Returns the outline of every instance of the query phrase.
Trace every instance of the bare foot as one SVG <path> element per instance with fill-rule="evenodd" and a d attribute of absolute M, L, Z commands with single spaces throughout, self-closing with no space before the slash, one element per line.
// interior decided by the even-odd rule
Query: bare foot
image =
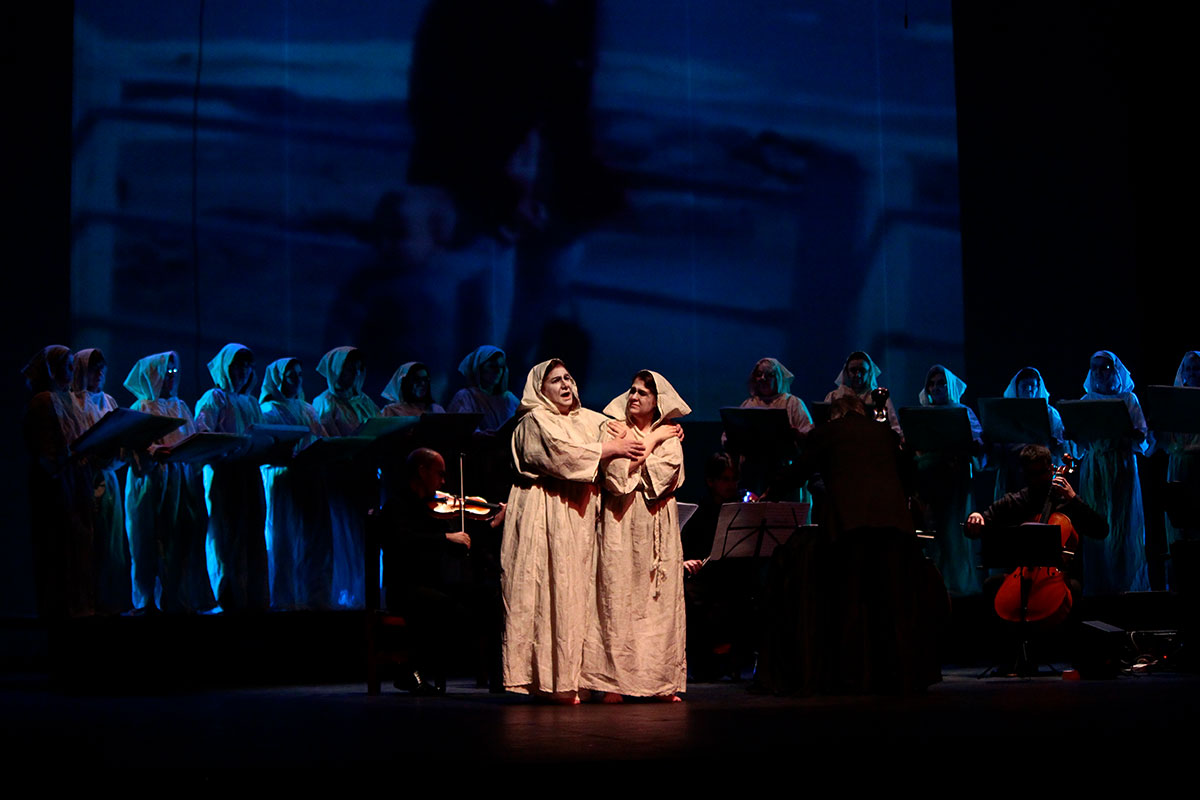
<path fill-rule="evenodd" d="M 603 704 L 620 704 L 624 702 L 623 696 L 615 692 L 606 692 L 600 701 Z"/>
<path fill-rule="evenodd" d="M 552 703 L 559 705 L 579 705 L 580 701 L 577 691 L 552 694 L 549 698 Z"/>
<path fill-rule="evenodd" d="M 682 699 L 675 694 L 669 695 L 658 695 L 654 698 L 657 702 L 674 703 L 682 702 Z"/>

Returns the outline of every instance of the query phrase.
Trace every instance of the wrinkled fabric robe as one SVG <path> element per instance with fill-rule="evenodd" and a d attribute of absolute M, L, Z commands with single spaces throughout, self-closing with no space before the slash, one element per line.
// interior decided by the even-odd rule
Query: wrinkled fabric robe
<path fill-rule="evenodd" d="M 596 615 L 590 619 L 584 651 L 582 685 L 589 689 L 633 696 L 667 696 L 686 690 L 686 623 L 682 542 L 674 493 L 684 480 L 682 445 L 676 437 L 660 443 L 648 456 L 642 468 L 631 475 L 629 458 L 612 458 L 603 466 L 604 490 L 600 530 L 597 538 Z M 653 427 L 690 412 L 663 376 L 652 372 L 658 389 L 659 417 Z M 622 394 L 606 407 L 605 414 L 624 417 L 627 394 Z M 648 434 L 631 425 L 628 434 L 640 441 Z M 604 429 L 601 440 L 611 439 L 613 435 Z"/>
<path fill-rule="evenodd" d="M 94 531 L 96 602 L 98 610 L 119 613 L 131 608 L 130 554 L 126 536 L 123 501 L 117 472 L 125 465 L 120 460 L 115 459 L 94 465 Z M 76 353 L 72 392 L 82 432 L 99 422 L 107 413 L 119 407 L 115 399 L 102 390 L 90 393 L 87 389 L 89 363 L 99 351 L 94 349 L 84 349 Z"/>
<path fill-rule="evenodd" d="M 132 602 L 135 609 L 153 607 L 172 612 L 208 610 L 215 605 L 206 568 L 205 544 L 207 521 L 203 484 L 198 470 L 185 463 L 162 464 L 150 462 L 140 476 L 132 467 L 126 481 L 125 506 L 126 531 L 131 555 Z M 164 352 L 141 359 L 132 369 L 123 385 L 138 398 L 131 408 L 140 412 L 183 419 L 183 425 L 160 439 L 151 449 L 176 444 L 197 431 L 192 413 L 186 403 L 174 396 L 160 397 L 168 363 L 174 352 Z"/>
<path fill-rule="evenodd" d="M 595 539 L 600 490 L 597 484 L 601 450 L 599 431 L 606 417 L 577 405 L 567 414 L 561 414 L 541 392 L 542 379 L 552 362 L 542 362 L 530 372 L 522 399 L 523 417 L 514 430 L 511 447 L 518 474 L 509 496 L 501 552 L 501 588 L 505 611 L 505 630 L 503 640 L 503 684 L 510 692 L 544 694 L 572 692 L 580 688 L 584 637 L 589 617 L 595 613 Z"/>
<path fill-rule="evenodd" d="M 309 465 L 273 466 L 264 464 L 261 469 L 267 506 L 265 532 L 269 574 L 270 604 L 273 609 L 327 609 L 333 607 L 332 584 L 332 540 L 328 501 L 324 478 L 320 469 Z M 264 422 L 270 424 L 304 426 L 313 434 L 299 442 L 303 447 L 324 434 L 315 409 L 304 400 L 303 388 L 298 388 L 296 396 L 287 399 L 282 391 L 283 374 L 295 358 L 284 358 L 271 363 L 266 369 L 259 400 Z"/>
<path fill-rule="evenodd" d="M 326 473 L 333 547 L 332 597 L 337 605 L 348 608 L 362 608 L 365 602 L 365 526 L 368 509 L 379 505 L 379 487 L 375 470 L 351 462 L 332 466 Z M 326 353 L 319 362 L 317 372 L 326 378 L 328 389 L 320 394 L 313 403 L 322 427 L 329 436 L 352 436 L 364 422 L 379 415 L 379 408 L 362 390 L 366 375 L 361 373 L 349 389 L 339 390 L 336 383 L 349 358 L 357 348 L 343 346 Z"/>
<path fill-rule="evenodd" d="M 966 538 L 962 524 L 974 509 L 972 493 L 975 460 L 966 452 L 929 452 L 918 454 L 916 460 L 918 493 L 927 505 L 926 524 L 934 531 L 935 539 L 926 546 L 928 554 L 940 573 L 948 592 L 955 596 L 979 594 L 982 590 L 980 567 L 980 541 Z M 946 376 L 949 402 L 939 408 L 966 408 L 973 441 L 982 447 L 982 428 L 974 412 L 959 402 L 967 385 L 949 370 L 938 365 L 933 368 L 942 370 Z M 927 407 L 934 405 L 924 388 L 919 395 L 920 406 Z M 931 373 L 926 380 L 926 386 L 931 378 Z"/>
<path fill-rule="evenodd" d="M 1085 503 L 1105 517 L 1109 525 L 1109 536 L 1103 540 L 1087 539 L 1083 540 L 1084 582 L 1085 594 L 1109 595 L 1127 591 L 1149 591 L 1148 568 L 1145 553 L 1144 515 L 1136 455 L 1145 451 L 1145 439 L 1136 443 L 1125 440 L 1099 440 L 1091 443 L 1079 467 L 1079 493 Z M 1137 396 L 1133 393 L 1134 383 L 1128 369 L 1110 351 L 1099 351 L 1092 356 L 1105 356 L 1112 360 L 1120 379 L 1117 394 L 1104 394 L 1093 390 L 1090 373 L 1084 384 L 1086 400 L 1121 398 L 1128 407 L 1134 428 L 1145 436 L 1147 427 Z"/>
<path fill-rule="evenodd" d="M 221 608 L 226 611 L 264 610 L 269 606 L 268 571 L 264 533 L 266 506 L 261 472 L 256 464 L 234 461 L 204 466 L 203 471 L 206 504 L 209 516 L 207 532 L 207 563 L 212 590 Z M 196 423 L 201 430 L 244 435 L 251 425 L 264 422 L 257 399 L 249 391 L 237 392 L 229 373 L 234 357 L 249 349 L 232 342 L 226 346 L 207 364 L 215 385 L 196 404 Z"/>

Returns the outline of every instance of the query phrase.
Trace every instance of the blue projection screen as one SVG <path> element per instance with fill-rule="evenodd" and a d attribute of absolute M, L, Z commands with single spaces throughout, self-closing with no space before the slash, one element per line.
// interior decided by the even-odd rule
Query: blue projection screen
<path fill-rule="evenodd" d="M 135 358 L 169 348 L 183 359 L 181 396 L 191 402 L 209 385 L 202 366 L 227 340 L 255 349 L 260 369 L 282 355 L 303 358 L 309 398 L 323 390 L 314 368 L 322 352 L 347 343 L 364 349 L 368 390 L 376 398 L 397 365 L 417 359 L 430 365 L 439 402 L 461 386 L 455 367 L 466 352 L 486 342 L 508 349 L 514 392 L 531 364 L 553 355 L 569 360 L 589 406 L 600 408 L 642 367 L 663 372 L 704 421 L 745 398 L 747 377 L 759 356 L 776 356 L 797 375 L 792 392 L 809 401 L 825 396 L 850 350 L 870 351 L 899 405 L 914 404 L 929 364 L 940 362 L 965 376 L 952 34 L 949 1 L 865 2 L 506 2 L 473 0 L 355 4 L 291 0 L 177 2 L 77 0 L 75 26 L 72 299 L 75 347 L 102 347 L 112 367 L 109 389 L 124 406 L 132 399 L 117 385 Z"/>

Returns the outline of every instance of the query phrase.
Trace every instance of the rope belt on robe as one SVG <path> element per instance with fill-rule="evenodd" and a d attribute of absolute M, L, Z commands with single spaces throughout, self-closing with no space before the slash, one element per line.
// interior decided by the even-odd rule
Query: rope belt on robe
<path fill-rule="evenodd" d="M 666 577 L 666 571 L 662 563 L 662 540 L 664 528 L 663 518 L 665 514 L 659 512 L 674 495 L 673 491 L 659 498 L 646 498 L 648 506 L 651 510 L 654 521 L 652 558 L 653 556 L 652 575 L 654 587 L 653 599 L 657 600 L 661 593 L 661 583 Z"/>

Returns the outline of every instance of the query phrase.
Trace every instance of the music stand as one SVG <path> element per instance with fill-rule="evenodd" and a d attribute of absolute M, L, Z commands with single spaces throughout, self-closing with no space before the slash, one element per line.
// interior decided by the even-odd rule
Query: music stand
<path fill-rule="evenodd" d="M 906 442 L 912 449 L 922 452 L 968 452 L 973 441 L 968 414 L 965 406 L 952 407 L 902 407 L 898 412 L 901 426 L 905 433 Z"/>
<path fill-rule="evenodd" d="M 765 502 L 761 503 L 727 503 L 721 507 L 712 549 L 705 561 L 733 558 L 747 558 L 770 557 L 776 547 L 786 542 L 797 528 L 802 527 L 808 516 L 809 504 L 790 502 Z"/>
<path fill-rule="evenodd" d="M 984 569 L 1000 569 L 1008 571 L 1023 567 L 1063 567 L 1062 533 L 1058 525 L 1029 523 L 1018 526 L 986 526 L 982 533 L 981 559 Z M 1010 669 L 995 664 L 976 677 L 980 678 L 1013 674 L 1022 677 L 1054 676 L 1062 673 L 1049 664 L 1046 671 L 1029 657 L 1029 623 L 1021 622 L 1021 639 Z M 1028 601 L 1028 588 L 1023 581 L 1021 597 L 1022 617 Z"/>
<path fill-rule="evenodd" d="M 683 528 L 699 508 L 698 504 L 677 502 L 678 524 L 681 532 Z"/>
<path fill-rule="evenodd" d="M 729 449 L 742 454 L 764 458 L 784 458 L 795 453 L 792 429 L 785 408 L 754 408 L 726 407 L 719 409 Z"/>
<path fill-rule="evenodd" d="M 310 429 L 306 426 L 275 424 L 254 424 L 249 427 L 247 434 L 251 439 L 249 448 L 240 458 L 262 465 L 286 466 L 291 462 L 298 443 L 306 436 L 311 435 Z"/>
<path fill-rule="evenodd" d="M 211 464 L 238 459 L 249 449 L 251 441 L 250 437 L 231 433 L 205 432 L 197 432 L 187 437 L 173 446 L 161 448 L 155 452 L 155 458 L 162 463 L 189 463 L 199 465 Z"/>
<path fill-rule="evenodd" d="M 114 453 L 121 448 L 141 451 L 157 440 L 186 424 L 183 419 L 155 415 L 119 408 L 109 412 L 74 441 L 71 446 L 73 452 L 79 455 L 88 455 L 104 453 Z"/>
<path fill-rule="evenodd" d="M 319 438 L 296 452 L 292 462 L 295 465 L 318 468 L 330 463 L 348 461 L 357 457 L 375 440 L 364 436 L 336 436 Z"/>
<path fill-rule="evenodd" d="M 822 401 L 807 404 L 814 426 L 824 425 L 830 421 L 831 411 L 831 403 Z"/>
<path fill-rule="evenodd" d="M 410 417 L 402 416 L 386 417 L 378 416 L 367 419 L 354 430 L 353 436 L 363 436 L 373 439 L 400 432 L 415 423 L 418 417 Z"/>
<path fill-rule="evenodd" d="M 985 526 L 981 538 L 982 544 L 981 557 L 984 568 L 1010 570 L 1022 567 L 1045 567 L 1062 568 L 1062 536 L 1060 526 L 1030 523 L 1025 525 L 1007 527 Z"/>
<path fill-rule="evenodd" d="M 1135 432 L 1129 408 L 1123 399 L 1117 398 L 1083 400 L 1062 400 L 1056 404 L 1064 423 L 1066 439 L 1078 442 L 1090 442 L 1098 440 L 1111 440 L 1125 437 L 1132 438 Z"/>
<path fill-rule="evenodd" d="M 979 407 L 984 437 L 991 442 L 1001 444 L 1050 444 L 1053 438 L 1051 434 L 1049 408 L 1045 398 L 998 398 L 980 398 Z"/>
<path fill-rule="evenodd" d="M 1190 434 L 1200 434 L 1200 388 L 1191 387 L 1159 386 L 1151 385 L 1143 391 L 1141 404 L 1147 419 L 1148 426 L 1155 431 Z"/>
<path fill-rule="evenodd" d="M 444 455 L 449 452 L 461 453 L 472 450 L 475 444 L 474 434 L 483 418 L 481 413 L 445 413 L 441 414 L 426 414 L 419 418 L 414 434 L 416 446 L 429 447 Z"/>

